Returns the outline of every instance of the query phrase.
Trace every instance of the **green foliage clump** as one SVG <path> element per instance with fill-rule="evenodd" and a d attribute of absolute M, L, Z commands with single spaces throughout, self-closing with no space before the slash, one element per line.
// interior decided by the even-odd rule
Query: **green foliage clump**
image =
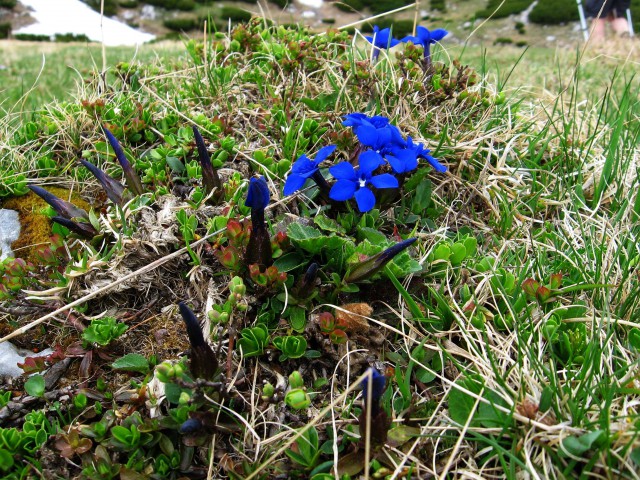
<path fill-rule="evenodd" d="M 66 33 L 64 34 L 55 34 L 55 42 L 63 43 L 78 42 L 91 42 L 90 38 L 84 34 L 80 34 Z"/>
<path fill-rule="evenodd" d="M 229 19 L 233 22 L 245 22 L 251 19 L 252 14 L 245 10 L 240 8 L 229 6 L 224 6 L 221 11 L 221 18 L 225 20 Z"/>
<path fill-rule="evenodd" d="M 289 0 L 270 0 L 270 1 L 278 6 L 283 9 L 289 4 Z"/>
<path fill-rule="evenodd" d="M 167 28 L 174 31 L 187 31 L 195 29 L 198 25 L 199 21 L 191 17 L 177 17 L 163 20 L 163 25 Z"/>
<path fill-rule="evenodd" d="M 436 10 L 438 10 L 442 12 L 446 12 L 447 11 L 446 2 L 445 0 L 432 0 L 430 1 L 431 9 Z"/>
<path fill-rule="evenodd" d="M 335 3 L 334 5 L 341 10 L 346 11 L 361 11 L 368 7 L 373 14 L 378 14 L 399 8 L 411 3 L 415 3 L 408 0 L 382 0 L 378 1 L 370 0 L 343 0 L 345 1 Z"/>
<path fill-rule="evenodd" d="M 118 0 L 104 0 L 104 15 L 109 16 L 113 16 L 117 14 L 118 6 Z M 85 2 L 89 7 L 98 12 L 101 12 L 101 8 L 102 0 L 86 0 Z"/>
<path fill-rule="evenodd" d="M 51 38 L 49 35 L 31 34 L 24 33 L 14 34 L 13 38 L 17 40 L 23 41 L 46 42 L 50 42 Z"/>
<path fill-rule="evenodd" d="M 189 11 L 194 9 L 196 5 L 194 0 L 144 0 L 144 3 L 164 8 L 170 10 L 178 10 Z"/>
<path fill-rule="evenodd" d="M 0 0 L 0 7 L 4 8 L 8 8 L 10 9 L 14 8 L 17 4 L 17 0 Z"/>
<path fill-rule="evenodd" d="M 119 3 L 120 7 L 125 8 L 136 8 L 138 5 L 138 1 L 136 0 L 119 0 Z"/>
<path fill-rule="evenodd" d="M 529 15 L 529 20 L 534 23 L 541 24 L 559 24 L 579 20 L 579 15 L 576 3 L 572 0 L 539 0 Z"/>
<path fill-rule="evenodd" d="M 504 2 L 501 0 L 489 0 L 486 8 L 483 9 L 476 12 L 476 17 L 482 18 L 486 18 L 490 17 L 495 19 L 507 17 L 510 15 L 522 12 L 532 4 L 532 0 L 512 0 Z M 575 2 L 572 3 L 575 10 Z"/>
<path fill-rule="evenodd" d="M 4 22 L 0 23 L 0 39 L 4 39 L 8 38 L 11 31 L 11 24 L 8 22 Z"/>
<path fill-rule="evenodd" d="M 413 20 L 402 20 L 387 18 L 382 18 L 375 24 L 381 29 L 388 28 L 392 28 L 392 33 L 394 38 L 401 38 L 405 36 L 413 34 L 413 30 L 414 24 Z M 364 28 L 368 27 L 371 32 L 373 31 L 373 24 L 367 24 Z"/>

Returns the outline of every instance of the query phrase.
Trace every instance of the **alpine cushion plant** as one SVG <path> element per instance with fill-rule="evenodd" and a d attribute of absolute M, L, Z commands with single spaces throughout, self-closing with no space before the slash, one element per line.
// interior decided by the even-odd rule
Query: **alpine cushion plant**
<path fill-rule="evenodd" d="M 431 64 L 430 46 L 443 39 L 448 33 L 448 31 L 443 29 L 436 29 L 432 31 L 428 30 L 426 27 L 418 26 L 416 30 L 416 36 L 407 36 L 402 39 L 402 42 L 410 42 L 414 44 L 423 46 L 424 50 L 424 59 L 427 65 Z"/>
<path fill-rule="evenodd" d="M 348 162 L 342 162 L 329 169 L 331 175 L 338 180 L 332 187 L 329 194 L 330 198 L 337 201 L 345 201 L 355 197 L 358 208 L 361 212 L 367 212 L 373 209 L 376 201 L 371 186 L 379 189 L 398 188 L 400 183 L 393 175 L 386 173 L 374 176 L 373 172 L 384 163 L 383 157 L 371 149 L 361 153 L 358 158 L 359 166 L 355 168 Z"/>
<path fill-rule="evenodd" d="M 372 59 L 375 63 L 379 55 L 381 49 L 386 49 L 391 48 L 401 43 L 399 39 L 394 39 L 391 35 L 391 29 L 387 28 L 380 30 L 376 24 L 373 29 L 373 36 L 365 36 L 368 42 L 372 44 L 374 47 Z"/>
<path fill-rule="evenodd" d="M 293 164 L 291 171 L 286 180 L 283 191 L 286 196 L 290 195 L 303 187 L 307 179 L 312 178 L 321 190 L 328 192 L 329 186 L 319 170 L 319 165 L 335 151 L 336 147 L 335 144 L 321 148 L 318 152 L 314 160 L 309 159 L 305 154 L 301 155 Z"/>

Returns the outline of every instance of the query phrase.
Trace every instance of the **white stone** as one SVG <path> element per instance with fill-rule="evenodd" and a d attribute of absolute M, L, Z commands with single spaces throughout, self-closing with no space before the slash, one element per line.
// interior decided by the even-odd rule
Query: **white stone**
<path fill-rule="evenodd" d="M 24 363 L 26 357 L 47 356 L 53 353 L 53 349 L 47 349 L 35 354 L 29 350 L 19 349 L 14 345 L 6 341 L 0 344 L 0 375 L 16 378 L 22 375 L 24 371 L 16 364 L 20 363 Z"/>
<path fill-rule="evenodd" d="M 13 257 L 13 252 L 11 249 L 11 243 L 15 242 L 19 237 L 20 233 L 20 226 L 18 212 L 13 210 L 5 209 L 0 209 L 0 260 L 3 260 L 8 257 Z"/>
<path fill-rule="evenodd" d="M 316 13 L 312 11 L 303 11 L 302 14 L 303 18 L 312 18 L 316 16 Z"/>
<path fill-rule="evenodd" d="M 556 37 L 551 35 L 549 36 L 547 36 L 546 39 L 547 42 L 554 42 L 556 41 Z"/>
<path fill-rule="evenodd" d="M 108 46 L 141 44 L 154 39 L 154 35 L 141 32 L 119 21 L 106 17 L 102 18 L 100 14 L 92 9 L 80 0 L 20 0 L 23 5 L 32 9 L 31 15 L 37 22 L 13 32 L 18 33 L 45 35 L 50 35 L 71 33 L 77 35 L 85 35 L 93 41 L 102 42 Z"/>

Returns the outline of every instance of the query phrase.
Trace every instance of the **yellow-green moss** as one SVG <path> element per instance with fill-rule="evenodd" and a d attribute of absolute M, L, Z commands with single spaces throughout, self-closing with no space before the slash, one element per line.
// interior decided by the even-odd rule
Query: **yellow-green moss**
<path fill-rule="evenodd" d="M 31 262 L 38 263 L 35 253 L 38 246 L 49 243 L 49 239 L 52 234 L 50 218 L 40 213 L 49 205 L 31 191 L 27 195 L 6 199 L 1 207 L 18 211 L 21 228 L 20 237 L 11 246 L 15 256 Z M 70 190 L 60 187 L 45 187 L 48 191 L 62 199 L 70 201 L 77 206 L 89 211 L 90 205 L 76 193 L 72 193 L 70 198 Z"/>

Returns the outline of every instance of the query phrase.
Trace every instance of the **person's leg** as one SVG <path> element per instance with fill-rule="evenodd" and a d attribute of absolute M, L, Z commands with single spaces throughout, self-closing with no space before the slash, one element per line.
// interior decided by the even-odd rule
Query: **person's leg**
<path fill-rule="evenodd" d="M 623 35 L 629 33 L 629 26 L 626 17 L 617 17 L 612 20 L 611 24 L 614 31 L 618 35 Z"/>
<path fill-rule="evenodd" d="M 590 39 L 595 42 L 599 42 L 605 39 L 606 30 L 606 26 L 607 20 L 604 18 L 594 18 L 592 24 Z"/>
<path fill-rule="evenodd" d="M 586 16 L 592 19 L 590 34 L 590 39 L 595 42 L 599 42 L 604 41 L 606 34 L 607 16 L 608 18 L 612 0 L 583 0 Z"/>
<path fill-rule="evenodd" d="M 617 35 L 623 35 L 629 33 L 629 25 L 626 16 L 626 12 L 629 7 L 630 9 L 630 0 L 618 0 L 614 3 L 613 10 L 612 8 L 615 17 L 612 21 L 611 24 L 614 31 Z"/>

